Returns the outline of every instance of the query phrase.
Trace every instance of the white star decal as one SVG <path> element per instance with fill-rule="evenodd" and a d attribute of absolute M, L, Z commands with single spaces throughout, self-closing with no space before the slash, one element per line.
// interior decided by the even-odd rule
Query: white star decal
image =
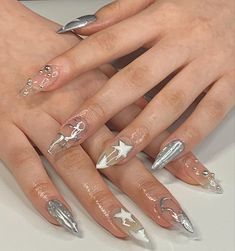
<path fill-rule="evenodd" d="M 125 144 L 123 141 L 119 140 L 119 142 L 118 146 L 114 146 L 112 147 L 118 151 L 118 155 L 117 158 L 123 157 L 126 158 L 128 153 L 132 150 L 133 146 Z"/>
<path fill-rule="evenodd" d="M 113 218 L 120 218 L 122 220 L 122 224 L 128 227 L 130 227 L 130 224 L 127 223 L 127 219 L 130 222 L 135 223 L 135 221 L 132 217 L 132 214 L 130 212 L 126 211 L 125 210 L 121 208 L 121 211 L 113 216 L 115 217 Z"/>

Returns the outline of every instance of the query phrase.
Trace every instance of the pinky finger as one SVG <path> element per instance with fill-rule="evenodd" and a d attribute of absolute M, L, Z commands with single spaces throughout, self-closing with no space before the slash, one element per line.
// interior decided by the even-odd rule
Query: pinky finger
<path fill-rule="evenodd" d="M 0 159 L 7 165 L 25 194 L 42 216 L 46 218 L 50 223 L 62 226 L 70 232 L 79 236 L 80 232 L 69 207 L 57 190 L 48 176 L 38 155 L 23 133 L 18 128 L 9 122 L 0 124 Z"/>
<path fill-rule="evenodd" d="M 158 154 L 154 163 L 152 167 L 154 169 L 160 169 L 164 167 L 169 163 L 174 160 L 186 154 L 192 149 L 212 131 L 224 118 L 230 110 L 231 110 L 235 103 L 234 75 L 230 74 L 225 76 L 216 82 L 207 94 L 202 100 L 199 104 L 196 109 L 188 119 L 173 133 L 163 142 L 160 153 Z"/>

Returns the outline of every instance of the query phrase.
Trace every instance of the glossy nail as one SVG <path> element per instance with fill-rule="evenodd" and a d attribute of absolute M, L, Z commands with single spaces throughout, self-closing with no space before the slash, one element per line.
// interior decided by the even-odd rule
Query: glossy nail
<path fill-rule="evenodd" d="M 52 200 L 48 202 L 47 208 L 50 215 L 63 227 L 73 234 L 79 236 L 79 238 L 81 234 L 78 228 L 76 221 L 75 221 L 73 216 L 69 209 L 63 204 L 60 201 L 56 200 Z"/>
<path fill-rule="evenodd" d="M 28 79 L 26 84 L 20 92 L 20 95 L 23 96 L 28 96 L 33 95 L 39 92 L 43 91 L 43 89 L 54 83 L 58 78 L 59 76 L 59 69 L 57 66 L 47 65 L 46 65 L 32 78 L 30 78 Z"/>
<path fill-rule="evenodd" d="M 84 27 L 85 27 L 92 23 L 96 21 L 97 19 L 95 15 L 87 15 L 75 19 L 68 23 L 56 32 L 60 34 L 63 33 Z"/>
<path fill-rule="evenodd" d="M 179 140 L 175 140 L 171 142 L 164 147 L 157 156 L 154 163 L 153 163 L 152 167 L 153 171 L 155 169 L 161 169 L 163 168 L 169 163 L 175 159 L 183 152 L 185 147 L 183 142 Z"/>
<path fill-rule="evenodd" d="M 48 152 L 48 153 L 52 155 L 69 148 L 73 145 L 80 140 L 86 131 L 87 127 L 87 123 L 82 118 L 78 116 L 79 117 L 74 117 L 71 119 L 63 126 L 58 134 L 49 147 Z"/>
<path fill-rule="evenodd" d="M 148 237 L 144 228 L 137 218 L 132 214 L 130 212 L 123 208 L 121 208 L 116 211 L 116 213 L 115 211 L 112 217 L 112 220 L 116 226 L 124 232 L 133 240 L 139 244 L 145 246 L 147 245 L 149 248 L 149 245 L 151 245 L 149 237 Z"/>
<path fill-rule="evenodd" d="M 203 188 L 207 190 L 218 194 L 222 194 L 223 190 L 221 186 L 217 180 L 215 178 L 215 174 L 210 172 L 197 158 L 193 156 L 194 155 L 190 153 L 183 157 L 179 160 L 184 168 L 185 171 L 187 175 L 197 182 Z"/>
<path fill-rule="evenodd" d="M 161 216 L 168 222 L 172 225 L 172 227 L 180 231 L 192 234 L 194 233 L 194 228 L 191 222 L 186 214 L 175 201 L 171 198 L 166 197 L 162 197 L 157 203 L 155 208 L 160 216 Z"/>
<path fill-rule="evenodd" d="M 127 156 L 133 148 L 133 146 L 124 142 L 124 141 L 119 139 L 118 141 L 117 141 L 105 150 L 101 155 L 98 160 L 96 167 L 98 169 L 104 169 L 113 166 L 119 162 L 120 161 L 126 158 Z"/>

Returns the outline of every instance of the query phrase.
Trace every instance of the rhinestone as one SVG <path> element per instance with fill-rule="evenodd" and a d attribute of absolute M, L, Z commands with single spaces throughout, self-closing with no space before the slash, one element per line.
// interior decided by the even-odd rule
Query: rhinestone
<path fill-rule="evenodd" d="M 51 71 L 51 67 L 48 65 L 47 64 L 44 68 L 44 70 L 48 73 L 52 72 Z"/>
<path fill-rule="evenodd" d="M 206 177 L 209 175 L 209 172 L 206 170 L 202 172 L 202 175 Z"/>

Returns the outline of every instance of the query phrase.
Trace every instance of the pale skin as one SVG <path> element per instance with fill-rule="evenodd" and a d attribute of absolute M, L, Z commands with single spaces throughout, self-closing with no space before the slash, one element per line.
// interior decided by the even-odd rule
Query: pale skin
<path fill-rule="evenodd" d="M 85 118 L 90 126 L 80 142 L 81 143 L 89 137 L 108 121 L 113 116 L 138 99 L 173 72 L 178 73 L 168 83 L 152 100 L 135 119 L 128 124 L 116 137 L 106 143 L 106 149 L 119 139 L 124 137 L 133 144 L 133 150 L 118 164 L 123 164 L 142 150 L 156 137 L 177 120 L 180 116 L 194 101 L 200 94 L 207 90 L 206 94 L 188 119 L 162 142 L 161 149 L 173 140 L 180 140 L 185 143 L 185 148 L 179 157 L 186 154 L 207 136 L 224 118 L 235 105 L 235 25 L 234 21 L 235 15 L 235 2 L 231 0 L 179 0 L 149 1 L 136 0 L 134 6 L 132 0 L 117 0 L 99 10 L 96 14 L 98 21 L 76 31 L 77 33 L 90 36 L 88 38 L 67 52 L 51 60 L 49 64 L 61 66 L 61 77 L 44 91 L 48 91 L 67 84 L 72 79 L 84 72 L 93 68 L 112 61 L 143 46 L 147 51 L 117 73 L 94 95 L 87 100 L 75 113 L 77 115 L 86 113 Z M 131 136 L 139 132 L 142 134 L 141 140 L 133 141 Z"/>
<path fill-rule="evenodd" d="M 49 144 L 64 120 L 72 114 L 76 108 L 92 95 L 93 95 L 108 81 L 108 77 L 101 70 L 94 70 L 82 75 L 67 86 L 53 92 L 40 94 L 36 97 L 24 99 L 18 94 L 26 76 L 31 74 L 43 65 L 51 58 L 67 50 L 79 42 L 78 38 L 73 35 L 59 36 L 55 31 L 60 26 L 41 17 L 27 9 L 17 2 L 12 0 L 2 0 L 0 8 L 1 12 L 0 49 L 1 53 L 0 62 L 0 74 L 1 78 L 0 87 L 1 98 L 0 103 L 0 112 L 1 116 L 0 125 L 0 158 L 10 170 L 26 195 L 38 211 L 51 223 L 58 224 L 47 212 L 46 205 L 50 199 L 58 199 L 67 205 L 64 199 L 48 176 L 36 151 L 31 143 L 32 141 L 48 160 L 67 185 L 73 192 L 85 208 L 96 221 L 116 237 L 123 238 L 128 236 L 113 224 L 109 219 L 112 209 L 124 207 L 111 192 L 94 165 L 105 142 L 114 136 L 107 127 L 103 127 L 81 146 L 76 146 L 66 151 L 61 155 L 55 158 L 48 154 L 47 149 Z M 175 200 L 171 194 L 143 165 L 140 161 L 135 158 L 129 164 L 101 172 L 122 191 L 128 195 L 152 220 L 164 227 L 168 228 L 172 226 L 163 219 L 153 210 L 155 202 L 147 196 L 150 191 L 155 199 L 164 194 Z M 168 134 L 165 132 L 148 146 L 145 152 L 151 156 L 156 154 L 161 143 Z M 113 118 L 112 124 L 118 129 L 126 126 L 125 114 L 119 114 L 118 124 Z M 183 172 L 179 171 L 175 176 L 190 184 L 199 185 Z M 129 107 L 131 116 L 129 124 L 141 110 L 139 106 L 133 105 Z M 175 174 L 174 167 L 168 166 L 169 171 Z M 182 168 L 180 161 L 177 170 Z M 16 22 L 11 22 L 13 17 Z M 6 28 L 5 23 L 9 24 Z"/>

